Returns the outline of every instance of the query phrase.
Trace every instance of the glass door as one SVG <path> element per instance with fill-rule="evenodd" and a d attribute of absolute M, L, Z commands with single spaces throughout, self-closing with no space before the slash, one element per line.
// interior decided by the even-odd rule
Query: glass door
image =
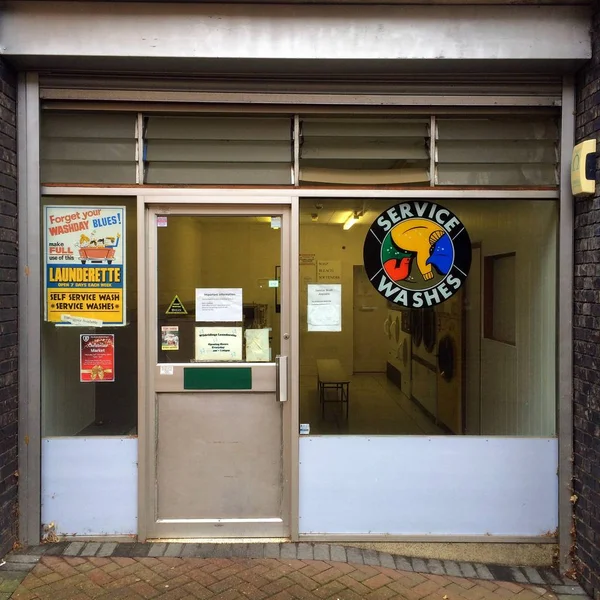
<path fill-rule="evenodd" d="M 190 538 L 247 537 L 289 537 L 289 478 L 285 472 L 290 413 L 288 398 L 289 318 L 289 207 L 278 205 L 239 205 L 232 206 L 154 207 L 148 212 L 148 337 L 147 450 L 149 467 L 146 484 L 150 501 L 147 509 L 148 537 Z"/>

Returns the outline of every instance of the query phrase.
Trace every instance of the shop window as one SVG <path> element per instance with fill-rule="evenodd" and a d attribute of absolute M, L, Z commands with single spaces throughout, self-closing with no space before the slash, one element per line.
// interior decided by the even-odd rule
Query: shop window
<path fill-rule="evenodd" d="M 382 185 L 429 184 L 429 119 L 396 119 L 318 118 L 301 119 L 300 162 L 300 183 L 309 185 L 320 184 L 343 185 Z"/>
<path fill-rule="evenodd" d="M 138 351 L 136 202 L 135 198 L 89 197 L 82 198 L 44 197 L 42 203 L 42 231 L 46 230 L 42 247 L 45 274 L 43 300 L 41 360 L 42 437 L 97 436 L 124 436 L 137 434 L 137 404 L 138 400 L 137 365 Z"/>
<path fill-rule="evenodd" d="M 135 113 L 123 114 L 109 112 L 101 113 L 80 112 L 74 113 L 43 111 L 41 118 L 41 134 L 40 149 L 41 179 L 42 183 L 129 184 L 136 184 L 136 136 L 135 131 L 136 117 Z"/>
<path fill-rule="evenodd" d="M 446 200 L 436 203 L 456 215 L 469 234 L 473 250 L 470 271 L 457 293 L 429 308 L 407 308 L 377 292 L 365 270 L 363 249 L 371 226 L 383 211 L 400 204 L 402 200 L 304 199 L 300 207 L 300 430 L 315 435 L 444 435 L 555 436 L 556 251 L 557 205 L 551 201 Z M 419 268 L 420 263 L 430 282 L 442 281 L 447 245 L 432 246 L 441 236 L 435 235 L 423 248 L 425 256 L 399 246 L 395 255 L 384 255 L 394 275 L 415 285 L 425 278 Z M 339 286 L 341 324 L 315 330 L 310 323 L 312 286 Z M 320 360 L 330 369 L 334 359 L 342 371 L 334 372 L 349 381 L 347 406 L 336 387 L 321 392 L 317 384 Z M 344 228 L 351 216 L 354 225 Z"/>
<path fill-rule="evenodd" d="M 485 256 L 484 264 L 484 336 L 489 339 L 513 345 L 516 343 L 516 255 L 513 253 L 505 255 Z"/>
<path fill-rule="evenodd" d="M 558 143 L 559 135 L 557 119 L 552 118 L 493 118 L 473 119 L 437 118 L 436 146 L 436 184 L 441 185 L 516 186 L 555 186 L 558 182 Z"/>
<path fill-rule="evenodd" d="M 145 173 L 145 184 L 236 184 L 259 185 L 290 185 L 292 181 L 292 161 L 291 122 L 290 118 L 190 116 L 166 116 L 152 115 L 145 118 L 145 147 L 144 151 Z"/>

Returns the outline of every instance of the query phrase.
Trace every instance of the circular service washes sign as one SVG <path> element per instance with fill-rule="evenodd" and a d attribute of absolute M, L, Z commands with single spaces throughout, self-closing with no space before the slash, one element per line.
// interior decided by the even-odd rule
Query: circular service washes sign
<path fill-rule="evenodd" d="M 407 201 L 396 205 L 383 212 L 370 227 L 365 240 L 363 252 L 365 269 L 368 277 L 375 289 L 388 300 L 401 306 L 411 308 L 423 308 L 442 303 L 458 291 L 467 277 L 471 262 L 471 243 L 468 233 L 461 221 L 449 210 L 432 202 L 422 201 Z"/>

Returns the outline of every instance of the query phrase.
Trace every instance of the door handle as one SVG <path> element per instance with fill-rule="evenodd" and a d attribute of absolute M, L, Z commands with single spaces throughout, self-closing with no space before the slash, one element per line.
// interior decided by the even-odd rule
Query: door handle
<path fill-rule="evenodd" d="M 286 402 L 288 399 L 288 357 L 286 356 L 277 355 L 275 360 L 276 364 L 276 397 L 278 402 Z"/>

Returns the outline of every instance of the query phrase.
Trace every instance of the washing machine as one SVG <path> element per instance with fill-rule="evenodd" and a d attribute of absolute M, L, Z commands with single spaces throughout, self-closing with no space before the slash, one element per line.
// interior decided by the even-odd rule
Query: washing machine
<path fill-rule="evenodd" d="M 424 309 L 412 309 L 411 314 L 412 352 L 411 369 L 412 380 L 411 387 L 411 398 L 428 412 L 433 419 L 437 419 L 437 379 L 436 346 L 437 338 L 436 313 L 434 307 Z"/>
<path fill-rule="evenodd" d="M 436 351 L 437 381 L 437 420 L 456 435 L 463 432 L 463 323 L 463 293 L 462 290 L 437 307 L 437 340 Z"/>
<path fill-rule="evenodd" d="M 411 378 L 411 344 L 410 331 L 407 326 L 406 309 L 401 311 L 389 309 L 384 328 L 388 341 L 388 377 L 398 385 L 403 393 L 409 397 L 411 392 L 410 388 Z"/>

